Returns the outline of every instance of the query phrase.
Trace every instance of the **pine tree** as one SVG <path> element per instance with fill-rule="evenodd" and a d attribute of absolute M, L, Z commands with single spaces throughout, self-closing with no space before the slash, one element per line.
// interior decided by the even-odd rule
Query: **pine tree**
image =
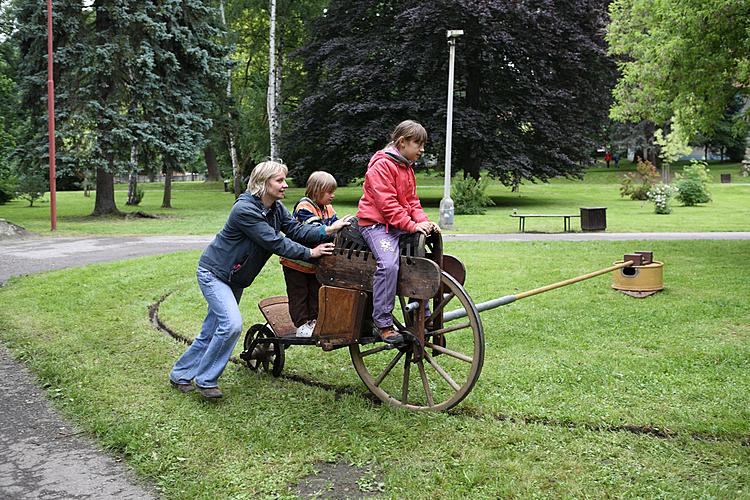
<path fill-rule="evenodd" d="M 20 107 L 23 111 L 23 119 L 19 126 L 16 149 L 12 157 L 21 176 L 48 176 L 49 155 L 47 116 L 47 15 L 46 2 L 18 1 L 13 10 L 17 28 L 13 34 L 12 40 L 18 51 L 17 83 L 19 88 Z M 86 31 L 84 27 L 85 19 L 80 0 L 55 0 L 53 4 L 53 51 L 56 110 L 57 176 L 72 175 L 79 165 L 72 153 L 73 144 L 61 140 L 76 130 L 75 115 L 70 110 L 75 107 L 78 95 L 75 65 L 83 47 L 79 41 Z"/>

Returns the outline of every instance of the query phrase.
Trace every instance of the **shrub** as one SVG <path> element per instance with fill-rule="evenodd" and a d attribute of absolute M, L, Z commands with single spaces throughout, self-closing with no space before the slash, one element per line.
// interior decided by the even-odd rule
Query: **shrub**
<path fill-rule="evenodd" d="M 490 197 L 484 194 L 489 181 L 485 178 L 478 181 L 471 177 L 453 182 L 452 197 L 454 202 L 456 214 L 484 214 L 486 211 L 485 207 L 495 205 Z"/>
<path fill-rule="evenodd" d="M 636 168 L 636 172 L 625 174 L 622 178 L 620 192 L 621 197 L 629 196 L 633 200 L 647 200 L 649 191 L 656 185 L 660 178 L 660 176 L 655 167 L 651 162 L 638 158 Z"/>
<path fill-rule="evenodd" d="M 676 174 L 676 180 L 675 184 L 678 190 L 677 199 L 685 206 L 694 206 L 700 203 L 706 203 L 712 200 L 708 188 L 708 184 L 710 181 L 709 171 L 704 162 L 693 160 L 690 165 L 685 167 L 681 173 Z"/>
<path fill-rule="evenodd" d="M 24 174 L 19 179 L 17 193 L 18 197 L 29 201 L 29 207 L 33 207 L 33 203 L 38 199 L 42 198 L 48 187 L 46 179 L 41 176 L 29 174 Z"/>
<path fill-rule="evenodd" d="M 659 183 L 649 190 L 647 193 L 648 200 L 654 203 L 655 207 L 655 214 L 669 214 L 672 212 L 671 203 L 671 199 L 676 189 L 670 185 Z"/>
<path fill-rule="evenodd" d="M 15 198 L 16 188 L 16 183 L 14 178 L 8 177 L 10 178 L 0 179 L 0 205 L 4 204 L 10 201 Z"/>
<path fill-rule="evenodd" d="M 132 198 L 132 200 L 130 199 L 125 203 L 130 206 L 135 206 L 139 205 L 142 200 L 144 196 L 144 190 L 139 186 L 138 186 Z"/>

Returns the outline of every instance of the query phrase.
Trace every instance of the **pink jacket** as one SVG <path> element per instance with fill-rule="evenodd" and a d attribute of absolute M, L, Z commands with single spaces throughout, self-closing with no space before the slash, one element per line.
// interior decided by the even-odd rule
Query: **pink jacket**
<path fill-rule="evenodd" d="M 397 149 L 391 146 L 374 154 L 369 163 L 363 186 L 363 194 L 359 202 L 357 215 L 360 226 L 366 226 L 378 223 L 385 224 L 387 228 L 392 226 L 403 231 L 411 233 L 415 232 L 417 223 L 429 220 L 422 207 L 416 193 L 416 184 L 414 172 L 409 161 L 404 158 L 399 154 Z"/>

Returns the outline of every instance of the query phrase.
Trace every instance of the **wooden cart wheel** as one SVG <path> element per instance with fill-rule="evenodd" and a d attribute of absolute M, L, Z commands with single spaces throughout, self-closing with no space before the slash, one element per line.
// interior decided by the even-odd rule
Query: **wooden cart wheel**
<path fill-rule="evenodd" d="M 361 346 L 357 344 L 350 346 L 350 354 L 357 373 L 372 393 L 385 403 L 395 406 L 420 411 L 442 411 L 450 409 L 462 401 L 472 389 L 481 372 L 484 355 L 484 339 L 481 319 L 472 301 L 461 285 L 444 271 L 441 275 L 441 289 L 444 293 L 441 301 L 433 307 L 433 317 L 441 317 L 444 312 L 461 308 L 468 312 L 466 317 L 451 321 L 435 330 L 429 317 L 425 322 L 425 344 L 424 359 L 414 361 L 411 343 L 395 349 L 390 349 L 384 344 Z M 412 312 L 404 311 L 402 319 L 407 322 Z M 445 340 L 445 346 L 433 341 L 442 336 Z M 409 299 L 399 298 L 404 310 Z M 439 358 L 433 355 L 437 352 L 441 354 Z"/>
<path fill-rule="evenodd" d="M 275 339 L 275 336 L 268 326 L 264 324 L 255 324 L 249 328 L 246 333 L 243 345 L 244 349 L 240 356 L 251 370 L 256 371 L 260 368 L 267 372 L 270 371 L 275 378 L 281 375 L 285 361 L 285 352 L 284 348 L 278 341 L 274 340 L 267 342 L 259 342 L 260 339 Z"/>

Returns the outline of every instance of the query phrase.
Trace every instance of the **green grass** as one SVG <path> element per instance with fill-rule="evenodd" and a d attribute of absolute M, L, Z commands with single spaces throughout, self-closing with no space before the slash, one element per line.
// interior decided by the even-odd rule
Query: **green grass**
<path fill-rule="evenodd" d="M 652 249 L 665 264 L 665 291 L 646 299 L 636 300 L 611 290 L 608 276 L 523 300 L 482 315 L 487 340 L 484 370 L 473 392 L 453 413 L 419 414 L 374 405 L 360 395 L 365 391 L 345 351 L 323 352 L 311 346 L 288 349 L 285 372 L 351 392 L 340 393 L 281 377 L 276 379 L 230 363 L 220 382 L 228 397 L 217 404 L 205 403 L 196 395 L 181 395 L 167 386 L 167 371 L 185 347 L 150 327 L 146 308 L 168 292 L 159 317 L 180 334 L 195 336 L 206 308 L 195 281 L 196 251 L 16 278 L 0 289 L 0 319 L 0 339 L 38 374 L 55 404 L 107 447 L 123 454 L 138 472 L 157 484 L 167 498 L 288 496 L 293 485 L 312 472 L 314 461 L 336 461 L 373 468 L 382 478 L 385 497 L 439 498 L 478 497 L 749 497 L 750 468 L 750 313 L 748 303 L 750 241 L 664 242 L 453 243 L 446 249 L 467 263 L 467 289 L 476 302 L 533 288 L 606 266 L 630 250 Z M 284 293 L 279 265 L 272 261 L 242 297 L 246 328 L 261 319 L 256 304 L 263 297 Z M 665 429 L 673 437 L 661 438 L 625 429 Z"/>
<path fill-rule="evenodd" d="M 619 175 L 633 168 L 623 163 L 617 174 L 611 169 L 595 168 L 588 170 L 583 181 L 556 179 L 548 184 L 524 184 L 518 194 L 495 182 L 487 190 L 496 205 L 483 216 L 455 216 L 455 233 L 512 233 L 517 231 L 517 221 L 508 216 L 514 208 L 520 213 L 578 213 L 578 207 L 607 206 L 607 228 L 608 232 L 747 231 L 750 227 L 750 182 L 739 175 L 739 164 L 712 165 L 711 172 L 717 181 L 719 173 L 733 173 L 733 184 L 711 184 L 713 202 L 695 207 L 682 207 L 675 203 L 672 215 L 655 215 L 651 204 L 619 198 Z M 162 184 L 142 184 L 146 195 L 137 210 L 162 215 L 163 219 L 115 218 L 93 218 L 88 216 L 93 209 L 94 197 L 86 198 L 82 192 L 58 192 L 58 235 L 116 235 L 155 234 L 194 235 L 215 234 L 223 225 L 233 200 L 220 183 L 183 182 L 174 184 L 172 203 L 174 209 L 161 209 Z M 0 216 L 35 232 L 48 235 L 50 226 L 49 201 L 30 208 L 26 202 L 18 200 L 0 206 Z M 437 220 L 443 180 L 439 175 L 419 173 L 418 192 L 428 214 L 433 220 Z M 334 205 L 340 214 L 355 213 L 362 187 L 353 186 L 339 189 Z M 527 231 L 562 232 L 562 219 L 534 219 L 527 221 Z M 137 209 L 125 206 L 127 186 L 118 184 L 116 194 L 117 205 L 121 210 L 131 212 Z M 303 189 L 289 189 L 285 202 L 289 208 L 303 195 Z M 573 228 L 579 228 L 580 224 L 574 219 Z"/>

